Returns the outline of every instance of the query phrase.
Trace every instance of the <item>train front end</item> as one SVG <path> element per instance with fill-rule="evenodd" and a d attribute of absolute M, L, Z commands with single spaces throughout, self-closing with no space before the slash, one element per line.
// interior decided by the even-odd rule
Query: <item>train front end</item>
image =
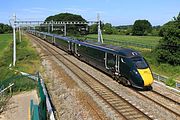
<path fill-rule="evenodd" d="M 132 75 L 131 79 L 133 83 L 132 85 L 138 88 L 142 89 L 151 88 L 151 84 L 152 86 L 154 79 L 153 81 L 153 76 L 151 70 L 149 66 L 145 60 L 145 59 L 141 57 L 136 57 L 138 58 L 132 58 L 133 64 L 134 64 L 131 70 L 131 77 Z"/>

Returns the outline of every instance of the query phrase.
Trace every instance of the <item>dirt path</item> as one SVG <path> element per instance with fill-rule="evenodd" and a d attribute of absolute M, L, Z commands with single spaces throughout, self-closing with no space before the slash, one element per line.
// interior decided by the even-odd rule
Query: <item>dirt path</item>
<path fill-rule="evenodd" d="M 29 114 L 30 100 L 33 99 L 34 103 L 37 104 L 39 100 L 38 99 L 37 93 L 36 90 L 32 90 L 34 91 L 25 92 L 12 96 L 13 97 L 9 100 L 5 109 L 0 115 L 0 120 L 28 120 L 29 115 L 27 114 Z"/>

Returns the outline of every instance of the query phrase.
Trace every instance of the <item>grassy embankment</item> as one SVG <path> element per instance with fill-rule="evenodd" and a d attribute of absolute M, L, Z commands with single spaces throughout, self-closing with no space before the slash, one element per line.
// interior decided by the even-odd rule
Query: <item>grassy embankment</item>
<path fill-rule="evenodd" d="M 137 43 L 149 46 L 153 46 L 154 48 L 158 43 L 158 42 L 161 38 L 162 37 L 148 36 L 135 36 L 117 35 L 103 35 L 104 41 L 106 44 L 110 44 L 117 45 L 125 47 L 134 49 L 141 52 L 141 53 L 146 59 L 150 65 L 150 66 L 152 70 L 153 71 L 157 73 L 174 79 L 179 80 L 180 80 L 180 66 L 173 66 L 169 64 L 159 63 L 156 61 L 155 56 L 156 56 L 154 52 L 150 52 L 152 51 L 149 49 L 138 47 L 137 46 L 132 44 L 132 43 L 137 44 Z M 91 34 L 93 35 L 90 35 L 86 36 L 97 40 L 97 35 Z M 130 42 L 131 44 L 132 45 L 118 43 L 118 42 L 119 41 L 126 42 Z M 112 40 L 117 41 L 117 42 L 106 42 L 106 38 L 108 40 Z"/>
<path fill-rule="evenodd" d="M 12 78 L 20 74 L 14 71 L 15 70 L 23 71 L 29 73 L 35 73 L 40 67 L 40 58 L 31 44 L 28 40 L 27 37 L 23 36 L 22 42 L 19 42 L 18 38 L 17 41 L 17 58 L 16 67 L 12 67 L 13 71 L 9 69 L 9 65 L 12 64 L 12 34 L 6 34 L 2 35 L 1 33 L 0 38 L 0 87 L 2 84 L 6 86 L 8 85 L 10 80 L 11 82 L 16 84 L 13 87 L 13 92 L 16 93 L 22 91 L 27 91 L 36 88 L 36 83 L 29 79 L 30 78 L 22 77 L 17 79 L 11 80 L 13 79 L 9 80 L 8 78 Z"/>

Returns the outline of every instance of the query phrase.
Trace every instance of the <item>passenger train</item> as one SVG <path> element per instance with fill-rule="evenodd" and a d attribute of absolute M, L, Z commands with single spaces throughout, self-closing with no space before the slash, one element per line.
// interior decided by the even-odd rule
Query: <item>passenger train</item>
<path fill-rule="evenodd" d="M 131 49 L 119 47 L 118 46 L 108 45 L 99 43 L 95 43 L 84 41 L 75 40 L 71 38 L 53 34 L 42 32 L 31 30 L 30 29 L 29 33 L 34 35 L 52 44 L 69 53 L 70 53 L 82 61 L 83 61 L 102 71 L 111 76 L 117 81 L 127 86 L 131 85 L 132 86 L 136 88 L 143 89 L 152 88 L 151 86 L 153 82 L 153 77 L 152 72 L 147 62 L 138 52 Z"/>

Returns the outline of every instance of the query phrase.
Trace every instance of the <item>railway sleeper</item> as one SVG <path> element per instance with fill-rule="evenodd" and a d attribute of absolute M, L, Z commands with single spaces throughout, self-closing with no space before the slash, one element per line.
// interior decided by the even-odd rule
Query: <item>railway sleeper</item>
<path fill-rule="evenodd" d="M 136 111 L 130 107 L 125 109 L 121 109 L 118 111 L 125 112 L 129 112 Z"/>
<path fill-rule="evenodd" d="M 130 108 L 129 106 L 117 106 L 118 111 L 119 110 L 122 110 Z"/>

